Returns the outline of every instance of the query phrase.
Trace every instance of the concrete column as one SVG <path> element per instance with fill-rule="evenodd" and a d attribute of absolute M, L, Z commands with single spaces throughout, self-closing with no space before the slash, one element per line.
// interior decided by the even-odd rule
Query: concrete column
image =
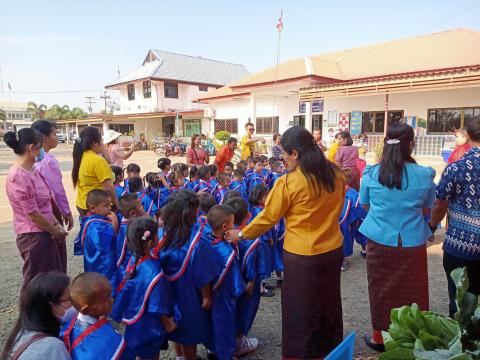
<path fill-rule="evenodd" d="M 70 142 L 70 127 L 68 123 L 66 125 L 66 132 L 65 130 L 66 134 L 65 134 L 66 136 L 66 141 L 68 145 Z"/>
<path fill-rule="evenodd" d="M 311 132 L 313 130 L 312 127 L 312 111 L 311 102 L 306 102 L 305 105 L 305 127 L 307 130 Z"/>
<path fill-rule="evenodd" d="M 102 121 L 103 135 L 105 135 L 106 134 L 108 130 L 108 126 L 106 120 L 104 120 Z"/>

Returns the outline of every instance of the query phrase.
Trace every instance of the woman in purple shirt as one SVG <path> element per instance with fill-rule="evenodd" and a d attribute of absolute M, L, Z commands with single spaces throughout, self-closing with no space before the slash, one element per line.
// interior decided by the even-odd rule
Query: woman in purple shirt
<path fill-rule="evenodd" d="M 348 131 L 343 131 L 338 134 L 341 140 L 340 145 L 341 145 L 337 152 L 335 156 L 335 162 L 343 169 L 350 169 L 352 174 L 348 185 L 358 191 L 360 186 L 360 176 L 359 171 L 357 165 L 358 153 L 358 149 L 353 145 L 353 141 Z"/>
<path fill-rule="evenodd" d="M 65 240 L 67 233 L 55 218 L 53 209 L 54 203 L 49 189 L 44 179 L 34 168 L 35 160 L 41 157 L 44 136 L 39 132 L 30 128 L 23 128 L 16 133 L 9 131 L 4 136 L 4 141 L 18 156 L 8 172 L 6 183 L 6 192 L 13 211 L 13 220 L 17 246 L 24 261 L 23 272 L 24 282 L 22 288 L 22 293 L 26 286 L 34 276 L 40 273 L 51 271 L 58 271 L 65 272 L 66 268 L 62 256 L 62 252 L 65 247 Z"/>

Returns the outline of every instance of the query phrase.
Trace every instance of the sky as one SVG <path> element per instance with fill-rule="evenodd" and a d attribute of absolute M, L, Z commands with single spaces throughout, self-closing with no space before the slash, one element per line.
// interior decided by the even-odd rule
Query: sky
<path fill-rule="evenodd" d="M 280 61 L 429 33 L 462 27 L 480 31 L 480 0 L 365 0 L 361 1 L 287 0 L 204 1 L 184 0 L 179 1 L 143 0 L 82 0 L 14 1 L 0 0 L 1 17 L 0 30 L 0 64 L 1 76 L 0 101 L 24 102 L 33 101 L 49 106 L 56 104 L 87 108 L 85 96 L 95 96 L 94 111 L 104 108 L 100 97 L 106 84 L 117 78 L 117 69 L 123 75 L 140 66 L 149 49 L 157 49 L 241 64 L 253 73 L 275 65 L 278 34 L 276 24 L 282 9 L 284 29 L 281 36 Z M 111 92 L 113 99 L 119 95 L 115 92 Z"/>

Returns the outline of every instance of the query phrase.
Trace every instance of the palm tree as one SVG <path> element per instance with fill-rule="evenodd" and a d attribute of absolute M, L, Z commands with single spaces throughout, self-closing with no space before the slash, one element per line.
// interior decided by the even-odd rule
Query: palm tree
<path fill-rule="evenodd" d="M 32 116 L 32 121 L 36 120 L 40 118 L 43 118 L 47 109 L 46 105 L 44 104 L 37 105 L 35 102 L 31 101 L 27 103 L 27 112 L 29 112 Z M 43 115 L 43 116 L 40 115 L 44 114 Z"/>
<path fill-rule="evenodd" d="M 0 121 L 3 121 L 4 127 L 4 134 L 7 130 L 6 117 L 6 114 L 4 110 L 2 109 L 0 109 Z"/>

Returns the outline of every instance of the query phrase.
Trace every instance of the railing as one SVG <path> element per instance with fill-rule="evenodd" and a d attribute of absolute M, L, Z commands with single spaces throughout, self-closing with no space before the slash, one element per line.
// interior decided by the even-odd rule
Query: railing
<path fill-rule="evenodd" d="M 448 141 L 451 136 L 447 135 L 421 135 L 415 137 L 415 147 L 414 154 L 418 156 L 440 156 L 442 155 L 441 151 L 444 146 L 445 142 Z M 383 142 L 384 136 L 382 135 L 368 135 L 368 152 L 374 152 L 376 147 L 378 143 Z"/>

